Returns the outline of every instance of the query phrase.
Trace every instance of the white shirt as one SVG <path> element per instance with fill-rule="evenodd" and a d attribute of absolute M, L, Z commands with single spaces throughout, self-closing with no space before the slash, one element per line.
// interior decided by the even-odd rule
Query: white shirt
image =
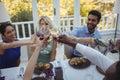
<path fill-rule="evenodd" d="M 87 60 L 88 59 L 94 64 L 98 66 L 104 71 L 105 71 L 115 62 L 104 55 L 102 54 L 98 51 L 94 49 L 87 46 L 85 46 L 81 44 L 78 43 L 76 46 L 76 50 L 83 54 L 85 57 L 86 55 Z"/>

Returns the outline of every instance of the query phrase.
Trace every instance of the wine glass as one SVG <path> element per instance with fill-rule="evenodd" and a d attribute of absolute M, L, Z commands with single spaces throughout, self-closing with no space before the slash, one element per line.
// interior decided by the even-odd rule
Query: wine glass
<path fill-rule="evenodd" d="M 44 34 L 42 30 L 42 27 L 36 27 L 36 33 L 35 34 L 40 38 L 38 39 L 43 40 L 44 38 Z"/>
<path fill-rule="evenodd" d="M 49 32 L 52 36 L 54 40 L 57 40 L 58 35 L 59 31 L 58 29 L 54 28 L 50 29 L 49 28 Z"/>
<path fill-rule="evenodd" d="M 57 37 L 66 33 L 64 33 L 59 31 L 59 29 L 55 28 L 50 29 L 49 31 L 55 41 L 56 40 L 59 38 Z M 64 47 L 63 46 L 63 44 L 62 43 L 58 43 L 57 47 L 60 48 Z"/>
<path fill-rule="evenodd" d="M 38 39 L 42 40 L 47 36 L 49 35 L 49 28 L 45 26 L 40 26 L 36 28 L 36 35 L 40 38 Z M 42 54 L 47 54 L 48 52 L 48 51 L 44 49 L 47 47 L 46 44 L 44 44 L 41 51 Z"/>

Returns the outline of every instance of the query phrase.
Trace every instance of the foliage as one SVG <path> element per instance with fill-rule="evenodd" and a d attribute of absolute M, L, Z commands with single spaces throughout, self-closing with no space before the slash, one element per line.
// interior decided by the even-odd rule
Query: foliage
<path fill-rule="evenodd" d="M 28 0 L 1 0 L 3 3 L 4 1 L 4 3 L 9 14 L 12 21 L 13 22 L 27 21 L 32 20 L 32 9 L 31 2 Z"/>
<path fill-rule="evenodd" d="M 31 21 L 32 19 L 32 8 L 31 1 L 29 0 L 2 0 L 0 1 L 4 2 L 8 12 L 11 18 L 12 22 L 28 21 Z M 83 16 L 87 16 L 88 12 L 93 9 L 96 9 L 100 11 L 103 15 L 107 13 L 111 13 L 112 11 L 112 9 L 114 5 L 114 3 L 105 3 L 101 1 L 106 1 L 104 0 L 79 0 L 81 1 L 80 4 L 80 15 Z M 60 0 L 60 16 L 65 17 L 66 17 L 70 16 L 74 14 L 74 1 L 78 1 L 76 0 Z M 38 14 L 41 16 L 42 15 L 53 16 L 53 10 L 54 12 L 52 5 L 53 7 L 52 0 L 37 0 L 38 2 L 39 7 L 38 11 L 39 10 Z M 49 7 L 51 8 L 48 8 Z"/>
<path fill-rule="evenodd" d="M 97 2 L 93 0 L 81 0 L 80 8 L 82 9 L 80 9 L 81 15 L 82 16 L 87 16 L 89 11 L 93 9 L 97 9 L 95 3 Z"/>

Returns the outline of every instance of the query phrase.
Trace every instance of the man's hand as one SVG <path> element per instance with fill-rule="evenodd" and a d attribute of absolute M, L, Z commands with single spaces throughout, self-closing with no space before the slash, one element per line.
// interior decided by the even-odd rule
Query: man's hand
<path fill-rule="evenodd" d="M 57 41 L 68 45 L 74 47 L 75 47 L 77 43 L 76 42 L 71 40 L 68 36 L 64 35 L 60 35 L 57 39 Z"/>

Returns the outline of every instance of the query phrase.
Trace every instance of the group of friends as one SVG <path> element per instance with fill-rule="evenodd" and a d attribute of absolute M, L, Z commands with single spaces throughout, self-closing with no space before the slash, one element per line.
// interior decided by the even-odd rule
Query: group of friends
<path fill-rule="evenodd" d="M 110 59 L 104 55 L 107 52 L 105 51 L 110 51 L 112 52 L 117 51 L 115 52 L 120 52 L 120 41 L 119 39 L 115 39 L 103 40 L 100 33 L 97 29 L 97 25 L 99 24 L 101 18 L 101 14 L 99 11 L 95 10 L 91 10 L 88 14 L 87 25 L 75 27 L 76 28 L 71 31 L 70 35 L 61 35 L 57 37 L 57 39 L 48 40 L 48 37 L 50 36 L 45 36 L 43 40 L 40 40 L 38 36 L 35 34 L 33 34 L 29 40 L 25 41 L 19 41 L 16 37 L 16 33 L 14 28 L 12 24 L 10 23 L 4 23 L 0 25 L 0 31 L 2 38 L 2 42 L 0 42 L 0 69 L 8 68 L 13 67 L 19 66 L 20 62 L 20 58 L 21 52 L 20 47 L 26 45 L 30 45 L 31 49 L 32 54 L 33 53 L 28 62 L 24 75 L 24 80 L 30 80 L 32 79 L 32 75 L 34 71 L 36 63 L 42 62 L 46 63 L 47 62 L 54 61 L 55 59 L 56 54 L 57 42 L 63 43 L 73 48 L 72 52 L 68 58 L 79 57 L 86 56 L 86 58 L 90 60 L 93 63 L 98 66 L 105 72 L 105 76 L 103 80 L 120 80 L 120 75 L 119 77 L 120 71 L 120 60 L 115 62 Z M 55 25 L 54 24 L 49 17 L 45 16 L 41 16 L 38 22 L 39 26 L 41 26 L 45 27 L 49 29 L 54 28 Z M 48 53 L 46 54 L 42 54 L 42 53 L 44 49 L 48 51 Z M 101 47 L 105 48 L 104 49 L 101 54 L 100 47 Z M 99 50 L 94 49 L 96 46 L 98 49 Z M 43 48 L 44 45 L 48 45 L 47 46 Z M 66 56 L 68 56 L 67 53 Z M 49 30 L 48 33 L 49 35 Z M 91 46 L 88 46 L 89 45 Z M 89 53 L 90 52 L 92 53 Z"/>

